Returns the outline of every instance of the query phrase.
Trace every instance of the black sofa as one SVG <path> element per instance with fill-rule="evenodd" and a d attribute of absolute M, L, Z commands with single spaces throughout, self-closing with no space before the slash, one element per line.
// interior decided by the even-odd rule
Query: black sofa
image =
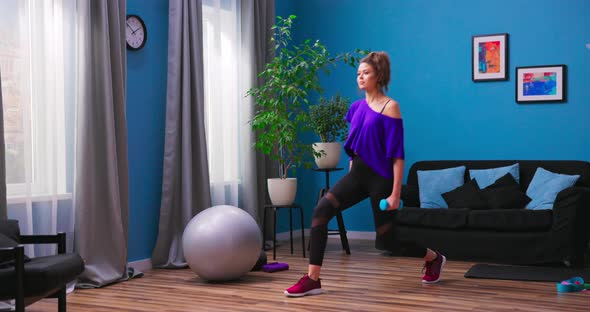
<path fill-rule="evenodd" d="M 562 262 L 577 267 L 583 266 L 590 232 L 590 163 L 582 161 L 537 161 L 533 160 L 469 161 L 418 161 L 411 166 L 407 179 L 407 184 L 403 186 L 402 197 L 404 208 L 389 215 L 395 223 L 390 232 L 376 239 L 376 248 L 390 252 L 394 255 L 418 256 L 415 246 L 423 246 L 438 250 L 451 259 L 516 264 L 534 264 Z M 466 207 L 462 209 L 434 208 L 418 208 L 420 204 L 417 171 L 442 169 L 466 165 L 465 182 L 469 179 L 469 169 L 484 169 L 508 166 L 519 162 L 521 191 L 525 192 L 538 167 L 557 173 L 580 176 L 575 185 L 558 193 L 552 210 L 509 209 L 505 210 L 473 210 Z"/>

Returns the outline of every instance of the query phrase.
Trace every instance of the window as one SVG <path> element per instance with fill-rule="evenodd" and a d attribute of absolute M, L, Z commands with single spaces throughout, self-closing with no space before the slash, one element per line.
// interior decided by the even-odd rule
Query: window
<path fill-rule="evenodd" d="M 73 139 L 70 129 L 73 129 L 73 113 L 75 74 L 74 68 L 75 52 L 74 46 L 75 36 L 75 0 L 52 0 L 46 1 L 24 0 L 2 0 L 0 4 L 0 69 L 2 84 L 6 154 L 6 175 L 8 200 L 13 202 L 25 197 L 36 196 L 42 197 L 70 193 L 72 182 L 72 167 Z"/>
<path fill-rule="evenodd" d="M 211 185 L 225 185 L 239 183 L 240 178 L 239 169 L 239 147 L 238 132 L 240 95 L 239 90 L 239 70 L 238 66 L 239 48 L 239 27 L 238 0 L 204 0 L 203 5 L 203 30 L 205 103 L 208 155 Z"/>
<path fill-rule="evenodd" d="M 213 205 L 227 204 L 242 207 L 252 207 L 251 197 L 256 193 L 255 171 L 255 155 L 252 148 L 253 135 L 248 122 L 251 117 L 253 100 L 245 94 L 257 78 L 253 68 L 253 32 L 249 29 L 242 29 L 242 15 L 246 14 L 245 19 L 251 19 L 249 10 L 242 12 L 242 5 L 250 5 L 239 0 L 203 0 L 203 44 L 206 132 L 212 202 Z"/>

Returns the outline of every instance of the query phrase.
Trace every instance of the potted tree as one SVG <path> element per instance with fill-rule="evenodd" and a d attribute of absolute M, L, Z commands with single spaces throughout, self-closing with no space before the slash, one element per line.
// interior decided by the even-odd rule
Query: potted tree
<path fill-rule="evenodd" d="M 337 95 L 328 99 L 320 98 L 317 105 L 310 105 L 308 114 L 309 118 L 309 124 L 312 129 L 320 138 L 321 141 L 313 144 L 315 163 L 319 169 L 335 168 L 338 164 L 341 156 L 341 141 L 345 139 L 347 135 L 348 124 L 345 119 L 346 114 L 349 108 L 350 99 Z"/>
<path fill-rule="evenodd" d="M 257 134 L 254 147 L 271 157 L 278 165 L 278 178 L 269 178 L 267 182 L 271 202 L 275 205 L 284 205 L 291 204 L 294 200 L 297 186 L 296 179 L 288 177 L 289 171 L 303 163 L 304 155 L 309 155 L 311 148 L 309 144 L 302 143 L 298 138 L 298 132 L 308 128 L 303 107 L 308 104 L 307 98 L 310 92 L 321 92 L 319 80 L 319 72 L 329 73 L 330 66 L 341 60 L 348 64 L 355 65 L 360 57 L 349 53 L 332 56 L 323 44 L 319 40 L 313 41 L 308 39 L 300 43 L 293 43 L 291 35 L 291 30 L 295 16 L 291 15 L 287 18 L 277 17 L 277 22 L 272 28 L 274 35 L 271 41 L 275 56 L 258 75 L 265 81 L 260 85 L 247 91 L 247 95 L 253 97 L 256 106 L 256 110 L 250 122 L 252 128 Z"/>

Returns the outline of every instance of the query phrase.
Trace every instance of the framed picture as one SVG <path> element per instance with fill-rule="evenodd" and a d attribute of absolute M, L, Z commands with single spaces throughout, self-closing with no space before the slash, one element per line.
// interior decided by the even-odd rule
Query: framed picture
<path fill-rule="evenodd" d="M 523 103 L 556 102 L 566 102 L 566 97 L 567 69 L 566 65 L 543 65 L 540 66 L 516 67 L 516 103 Z"/>
<path fill-rule="evenodd" d="M 508 80 L 508 71 L 506 70 L 508 67 L 508 33 L 502 34 L 478 35 L 472 36 L 472 78 L 473 82 Z"/>

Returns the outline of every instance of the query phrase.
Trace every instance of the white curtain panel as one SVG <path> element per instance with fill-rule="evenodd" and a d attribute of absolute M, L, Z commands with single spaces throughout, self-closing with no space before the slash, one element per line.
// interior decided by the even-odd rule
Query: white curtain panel
<path fill-rule="evenodd" d="M 244 173 L 245 167 L 244 158 L 248 151 L 244 149 L 244 137 L 249 135 L 249 131 L 246 116 L 245 92 L 242 87 L 241 72 L 250 69 L 250 64 L 242 62 L 242 54 L 249 52 L 240 49 L 242 38 L 240 23 L 240 0 L 203 0 L 203 38 L 205 105 L 205 124 L 206 130 L 212 205 L 219 205 L 226 204 L 244 208 L 243 193 Z"/>
<path fill-rule="evenodd" d="M 72 202 L 73 108 L 75 94 L 74 83 L 76 79 L 73 65 L 74 61 L 76 5 L 74 0 L 1 0 L 0 5 L 0 66 L 2 70 L 2 86 L 4 98 L 4 111 L 8 218 L 19 220 L 22 234 L 45 234 L 60 231 L 68 233 L 68 246 L 71 251 L 74 218 Z M 27 256 L 39 256 L 55 252 L 54 246 L 46 245 L 33 246 L 28 245 L 26 250 Z"/>

